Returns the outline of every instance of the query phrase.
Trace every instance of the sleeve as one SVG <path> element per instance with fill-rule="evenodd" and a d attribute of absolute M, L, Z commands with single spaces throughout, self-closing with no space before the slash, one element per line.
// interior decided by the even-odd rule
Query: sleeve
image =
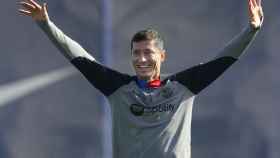
<path fill-rule="evenodd" d="M 75 41 L 70 38 L 66 35 L 58 28 L 49 19 L 46 21 L 39 21 L 37 22 L 40 28 L 46 33 L 49 38 L 65 57 L 76 67 L 93 86 L 99 90 L 106 96 L 110 95 L 119 88 L 123 85 L 128 83 L 132 78 L 128 75 L 120 73 L 105 66 L 99 63 L 84 49 Z"/>
<path fill-rule="evenodd" d="M 230 41 L 218 54 L 212 61 L 202 64 L 193 67 L 175 74 L 170 77 L 171 80 L 175 80 L 187 87 L 192 93 L 197 94 L 200 92 L 214 81 L 225 71 L 244 53 L 246 49 L 249 45 L 256 35 L 259 29 L 255 29 L 250 26 L 248 26 L 239 34 Z"/>
<path fill-rule="evenodd" d="M 92 85 L 99 90 L 106 96 L 109 96 L 122 86 L 129 83 L 132 79 L 132 77 L 128 75 L 120 73 L 94 61 L 89 60 L 88 58 L 82 57 L 78 57 L 71 60 L 72 64 L 76 66 L 76 67 Z"/>
<path fill-rule="evenodd" d="M 48 19 L 49 20 L 43 21 L 37 21 L 37 23 L 41 29 L 45 32 L 48 37 L 53 43 L 68 60 L 71 60 L 77 57 L 85 57 L 91 60 L 95 60 L 86 50 L 75 41 L 73 40 L 62 32 L 53 22 Z"/>

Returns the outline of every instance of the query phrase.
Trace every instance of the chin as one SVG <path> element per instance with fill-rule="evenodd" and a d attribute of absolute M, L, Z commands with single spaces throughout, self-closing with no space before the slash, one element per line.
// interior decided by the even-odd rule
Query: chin
<path fill-rule="evenodd" d="M 152 77 L 148 76 L 143 76 L 137 75 L 138 78 L 142 80 L 148 80 Z"/>
<path fill-rule="evenodd" d="M 137 74 L 137 77 L 140 79 L 148 80 L 153 77 L 151 75 L 141 74 Z"/>
<path fill-rule="evenodd" d="M 153 73 L 139 74 L 138 72 L 137 76 L 139 79 L 150 80 L 154 78 L 154 74 Z"/>

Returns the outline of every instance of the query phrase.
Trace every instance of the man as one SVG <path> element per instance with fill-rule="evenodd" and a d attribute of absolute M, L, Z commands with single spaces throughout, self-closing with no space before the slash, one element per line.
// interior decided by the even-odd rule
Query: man
<path fill-rule="evenodd" d="M 77 43 L 68 37 L 52 23 L 48 16 L 46 2 L 42 6 L 33 0 L 26 0 L 21 2 L 23 9 L 18 10 L 23 14 L 32 17 L 44 31 L 52 41 L 72 64 L 77 67 L 93 86 L 102 92 L 108 99 L 112 108 L 113 128 L 113 140 L 114 158 L 190 158 L 191 152 L 190 146 L 191 142 L 191 119 L 193 102 L 196 95 L 216 79 L 229 67 L 235 62 L 244 51 L 252 40 L 262 25 L 263 19 L 263 14 L 260 0 L 248 0 L 249 25 L 238 35 L 217 55 L 215 59 L 207 63 L 198 65 L 180 72 L 172 75 L 163 80 L 160 77 L 160 70 L 162 62 L 165 60 L 165 53 L 163 41 L 159 34 L 154 30 L 150 29 L 137 32 L 133 37 L 131 41 L 131 49 L 132 63 L 137 76 L 130 76 L 111 69 L 104 66 L 99 63 Z"/>

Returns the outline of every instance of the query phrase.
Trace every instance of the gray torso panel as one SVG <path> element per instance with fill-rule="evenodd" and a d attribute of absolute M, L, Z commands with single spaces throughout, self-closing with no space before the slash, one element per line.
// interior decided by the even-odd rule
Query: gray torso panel
<path fill-rule="evenodd" d="M 145 158 L 150 157 L 173 158 L 189 158 L 190 154 L 190 137 L 191 115 L 194 97 L 193 93 L 192 93 L 182 85 L 175 81 L 169 81 L 162 87 L 147 92 L 142 90 L 136 85 L 135 81 L 131 81 L 130 83 L 122 87 L 109 97 L 109 99 L 112 109 L 113 131 L 114 136 L 113 137 L 114 158 Z"/>

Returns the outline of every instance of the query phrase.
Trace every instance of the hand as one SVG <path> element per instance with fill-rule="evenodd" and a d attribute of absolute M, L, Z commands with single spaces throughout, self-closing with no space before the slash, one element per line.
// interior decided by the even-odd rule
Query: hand
<path fill-rule="evenodd" d="M 20 2 L 20 5 L 24 8 L 18 10 L 21 14 L 32 17 L 33 20 L 38 21 L 47 21 L 49 17 L 48 18 L 47 7 L 46 3 L 42 4 L 44 5 L 42 6 L 34 0 L 24 0 Z"/>
<path fill-rule="evenodd" d="M 249 21 L 252 27 L 256 28 L 260 28 L 262 24 L 263 20 L 263 12 L 261 4 L 261 0 L 248 0 L 248 7 L 249 17 Z"/>

